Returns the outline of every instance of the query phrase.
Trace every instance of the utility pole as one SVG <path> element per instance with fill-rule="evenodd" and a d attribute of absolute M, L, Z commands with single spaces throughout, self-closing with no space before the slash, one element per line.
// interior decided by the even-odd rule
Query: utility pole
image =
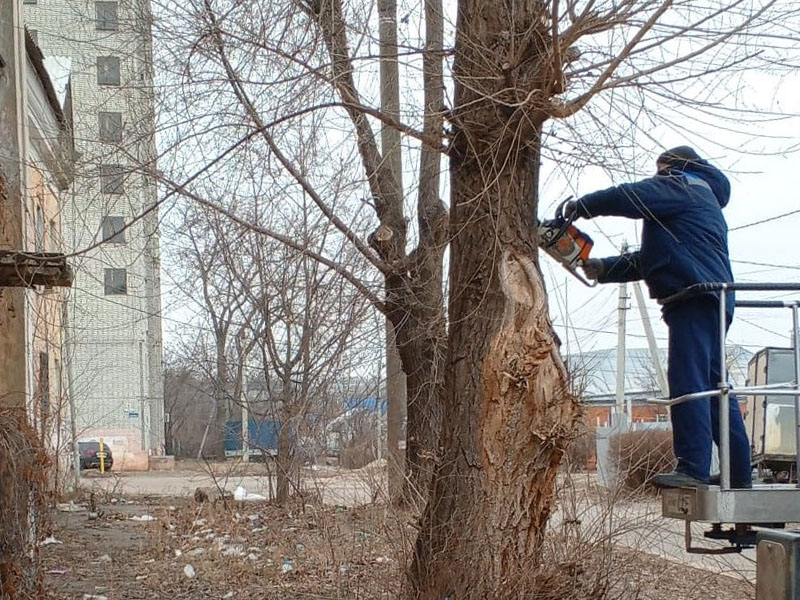
<path fill-rule="evenodd" d="M 143 353 L 143 342 L 139 340 L 139 389 L 140 393 L 139 404 L 139 415 L 140 427 L 141 447 L 142 451 L 146 452 L 148 451 L 145 424 L 145 401 L 144 378 Z"/>
<path fill-rule="evenodd" d="M 643 294 L 639 282 L 634 282 L 633 285 L 635 295 L 645 332 L 652 361 L 655 369 L 656 378 L 662 397 L 669 397 L 669 389 L 666 375 L 658 351 L 658 349 L 649 315 L 647 311 Z"/>
<path fill-rule="evenodd" d="M 241 416 L 242 430 L 242 460 L 245 464 L 249 462 L 249 405 L 248 407 L 249 400 L 245 392 L 242 404 Z"/>
<path fill-rule="evenodd" d="M 566 354 L 568 362 L 568 367 L 570 371 L 570 376 L 568 380 L 569 393 L 574 393 L 574 388 L 573 363 L 572 365 L 573 358 L 570 351 L 570 333 L 568 325 L 569 325 L 569 314 L 568 293 L 566 293 L 568 282 L 567 278 L 565 276 L 564 288 L 565 292 L 564 297 L 564 318 L 566 342 Z"/>
<path fill-rule="evenodd" d="M 4 251 L 24 251 L 24 219 L 26 154 L 25 127 L 27 120 L 26 89 L 26 52 L 20 2 L 13 0 L 1 0 L 0 5 L 0 102 L 0 137 L 3 147 L 0 157 L 0 198 L 3 198 L 1 219 L 4 226 L 0 229 L 0 248 Z M 25 408 L 29 381 L 26 351 L 27 338 L 26 323 L 25 290 L 15 285 L 14 289 L 3 290 L 0 296 L 0 405 L 10 408 Z"/>
<path fill-rule="evenodd" d="M 239 332 L 236 341 L 239 364 L 236 387 L 238 399 L 241 403 L 242 439 L 242 459 L 243 463 L 249 463 L 249 457 L 250 441 L 249 432 L 249 399 L 247 391 L 247 377 L 245 369 L 247 359 L 250 351 L 248 347 L 245 351 L 246 344 L 245 341 L 246 331 L 243 327 Z"/>
<path fill-rule="evenodd" d="M 401 497 L 405 473 L 405 453 L 406 441 L 403 432 L 403 423 L 406 413 L 406 378 L 397 346 L 394 326 L 387 317 L 385 321 L 386 359 L 387 429 L 389 498 L 393 502 Z M 396 0 L 378 0 L 380 62 L 381 112 L 387 116 L 399 121 L 400 114 L 398 53 L 397 46 L 397 9 Z M 402 189 L 402 160 L 400 131 L 382 121 L 381 130 L 381 147 L 383 159 L 388 165 L 397 184 L 397 189 Z"/>
<path fill-rule="evenodd" d="M 628 421 L 632 423 L 632 403 L 628 402 L 626 406 L 624 390 L 625 384 L 626 320 L 626 312 L 628 308 L 627 282 L 619 283 L 618 324 L 617 357 L 616 364 L 616 403 L 615 410 L 618 416 L 627 413 Z M 627 250 L 627 244 L 623 244 L 622 251 L 623 255 Z"/>
<path fill-rule="evenodd" d="M 74 378 L 74 357 L 75 351 L 71 343 L 71 325 L 68 304 L 69 300 L 64 298 L 62 314 L 62 321 L 64 325 L 64 332 L 63 347 L 66 357 L 67 387 L 67 393 L 69 412 L 71 442 L 70 447 L 73 465 L 73 481 L 74 489 L 77 493 L 80 487 L 80 458 L 78 442 L 77 419 L 77 413 L 75 403 Z"/>
<path fill-rule="evenodd" d="M 377 377 L 376 382 L 376 393 L 375 391 L 376 401 L 377 431 L 376 457 L 380 464 L 382 457 L 383 420 L 382 410 L 381 393 L 380 395 L 383 366 L 383 353 L 381 350 L 381 345 L 378 345 Z"/>

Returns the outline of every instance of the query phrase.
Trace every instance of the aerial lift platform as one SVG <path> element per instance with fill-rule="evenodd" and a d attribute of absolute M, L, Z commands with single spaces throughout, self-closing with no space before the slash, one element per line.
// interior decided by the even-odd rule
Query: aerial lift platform
<path fill-rule="evenodd" d="M 667 299 L 665 303 L 701 294 L 716 293 L 719 297 L 722 380 L 717 389 L 688 394 L 675 398 L 653 398 L 649 403 L 670 406 L 706 397 L 719 402 L 719 448 L 720 484 L 691 488 L 666 489 L 662 493 L 662 516 L 684 520 L 686 552 L 700 554 L 717 554 L 740 552 L 744 549 L 756 547 L 757 569 L 756 600 L 800 600 L 800 530 L 792 530 L 791 525 L 800 523 L 800 484 L 774 484 L 754 483 L 752 489 L 732 489 L 730 475 L 730 436 L 728 403 L 732 392 L 738 397 L 759 396 L 788 396 L 794 399 L 794 414 L 796 466 L 800 467 L 800 340 L 800 300 L 735 300 L 736 307 L 765 309 L 784 308 L 792 312 L 792 346 L 795 378 L 791 382 L 771 385 L 751 386 L 733 389 L 729 386 L 725 352 L 726 316 L 726 292 L 800 292 L 800 284 L 754 283 L 706 283 L 692 286 Z M 691 522 L 707 523 L 712 527 L 704 534 L 706 538 L 728 541 L 728 546 L 698 546 L 693 542 Z"/>

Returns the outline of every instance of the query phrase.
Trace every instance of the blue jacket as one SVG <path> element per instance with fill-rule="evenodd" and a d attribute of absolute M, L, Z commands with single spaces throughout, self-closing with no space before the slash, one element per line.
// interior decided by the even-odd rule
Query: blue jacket
<path fill-rule="evenodd" d="M 727 205 L 730 195 L 730 183 L 722 172 L 705 161 L 686 165 L 682 170 L 673 167 L 666 172 L 632 184 L 625 184 L 588 194 L 578 200 L 577 213 L 579 217 L 618 216 L 644 220 L 640 251 L 603 259 L 604 273 L 599 279 L 600 283 L 629 281 L 644 279 L 653 298 L 662 299 L 692 284 L 707 282 L 732 282 L 733 278 L 729 260 L 727 240 L 727 225 L 721 209 Z"/>

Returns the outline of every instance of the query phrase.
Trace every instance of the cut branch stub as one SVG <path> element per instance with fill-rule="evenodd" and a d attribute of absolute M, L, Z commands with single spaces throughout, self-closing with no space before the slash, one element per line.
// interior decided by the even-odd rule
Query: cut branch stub
<path fill-rule="evenodd" d="M 372 236 L 376 243 L 381 244 L 387 243 L 391 240 L 394 235 L 392 229 L 385 225 L 381 225 L 373 234 Z"/>

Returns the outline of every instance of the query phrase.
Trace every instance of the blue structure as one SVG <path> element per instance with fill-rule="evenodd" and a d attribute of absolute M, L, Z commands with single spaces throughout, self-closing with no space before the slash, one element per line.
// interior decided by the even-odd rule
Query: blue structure
<path fill-rule="evenodd" d="M 277 455 L 278 442 L 281 426 L 280 422 L 276 420 L 264 420 L 250 419 L 248 423 L 249 444 L 249 455 L 255 455 L 266 454 Z M 239 419 L 226 422 L 225 435 L 225 456 L 241 456 L 243 451 L 242 423 Z"/>
<path fill-rule="evenodd" d="M 382 415 L 385 415 L 387 411 L 387 403 L 385 398 L 368 397 L 366 398 L 351 398 L 344 401 L 345 408 L 347 413 L 352 413 L 360 411 L 378 412 Z"/>

